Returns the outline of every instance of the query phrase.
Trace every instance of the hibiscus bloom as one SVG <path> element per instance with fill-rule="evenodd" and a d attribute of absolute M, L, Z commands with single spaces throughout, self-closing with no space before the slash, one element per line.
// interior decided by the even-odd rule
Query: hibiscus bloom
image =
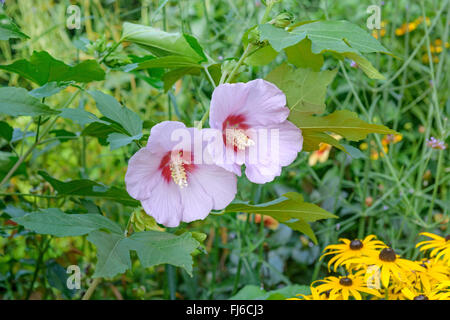
<path fill-rule="evenodd" d="M 223 84 L 215 89 L 212 96 L 210 110 L 210 127 L 217 132 L 213 142 L 208 145 L 213 159 L 216 164 L 240 176 L 241 172 L 241 165 L 246 164 L 245 174 L 250 181 L 260 184 L 272 181 L 275 177 L 281 175 L 281 168 L 290 164 L 296 159 L 298 153 L 302 148 L 303 140 L 301 132 L 294 124 L 286 120 L 289 114 L 289 110 L 286 106 L 286 96 L 273 84 L 262 79 L 258 79 L 245 83 Z"/>
<path fill-rule="evenodd" d="M 212 209 L 219 210 L 224 208 L 234 199 L 237 189 L 236 176 L 220 167 L 207 163 L 201 159 L 202 154 L 196 151 L 204 149 L 198 147 L 198 143 L 202 148 L 204 143 L 196 137 L 202 137 L 202 131 L 194 128 L 186 128 L 183 123 L 172 121 L 164 121 L 153 127 L 146 147 L 141 149 L 131 157 L 125 179 L 127 191 L 133 198 L 140 200 L 145 212 L 155 218 L 157 222 L 168 227 L 177 227 L 181 221 L 188 222 L 205 218 Z"/>

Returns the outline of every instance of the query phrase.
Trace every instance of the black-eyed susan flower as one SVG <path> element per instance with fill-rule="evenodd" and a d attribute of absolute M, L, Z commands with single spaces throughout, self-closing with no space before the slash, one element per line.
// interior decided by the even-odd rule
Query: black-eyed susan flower
<path fill-rule="evenodd" d="M 443 300 L 450 300 L 450 280 L 449 280 L 438 284 L 435 288 L 435 289 L 440 291 L 440 299 Z"/>
<path fill-rule="evenodd" d="M 407 282 L 409 273 L 413 271 L 425 271 L 425 269 L 415 262 L 400 258 L 392 248 L 385 248 L 380 251 L 370 253 L 369 256 L 364 256 L 357 258 L 350 259 L 349 262 L 372 267 L 373 268 L 378 268 L 379 272 L 380 272 L 381 282 L 385 288 L 389 288 L 390 279 L 393 278 L 401 282 Z"/>
<path fill-rule="evenodd" d="M 324 250 L 325 251 L 329 250 L 329 252 L 324 253 L 320 259 L 328 255 L 334 255 L 328 263 L 328 270 L 331 266 L 333 263 L 335 272 L 340 265 L 344 265 L 349 268 L 349 259 L 362 257 L 363 256 L 369 256 L 372 254 L 376 254 L 377 250 L 382 248 L 387 247 L 382 241 L 376 239 L 376 235 L 369 235 L 363 240 L 355 239 L 351 241 L 347 239 L 340 239 L 338 240 L 344 243 L 340 244 L 336 244 L 327 246 Z"/>
<path fill-rule="evenodd" d="M 429 255 L 432 258 L 436 258 L 437 260 L 441 259 L 448 265 L 450 265 L 450 235 L 446 236 L 447 237 L 442 237 L 438 235 L 426 232 L 424 232 L 419 234 L 430 238 L 433 240 L 428 240 L 420 242 L 415 246 L 418 248 L 420 247 L 420 251 L 424 251 L 432 249 Z"/>
<path fill-rule="evenodd" d="M 405 300 L 407 299 L 402 292 L 403 286 L 397 282 L 395 285 L 393 285 L 387 289 L 386 289 L 382 290 L 381 289 L 381 294 L 388 300 Z M 386 290 L 387 290 L 387 293 L 386 294 Z"/>
<path fill-rule="evenodd" d="M 429 290 L 423 289 L 425 290 L 419 290 L 413 287 L 404 287 L 402 290 L 403 295 L 409 300 L 447 300 L 446 298 L 447 296 L 445 292 L 441 292 L 439 289 Z"/>
<path fill-rule="evenodd" d="M 431 291 L 433 286 L 440 283 L 450 280 L 448 274 L 449 276 L 449 268 L 440 260 L 432 260 L 424 259 L 424 260 L 416 262 L 426 270 L 424 271 L 414 271 L 411 275 L 410 279 L 412 283 L 421 288 L 427 291 Z"/>
<path fill-rule="evenodd" d="M 336 277 L 332 276 L 324 278 L 325 279 L 315 281 L 313 284 L 319 282 L 323 283 L 319 285 L 316 288 L 319 294 L 328 293 L 330 300 L 338 300 L 339 297 L 344 300 L 348 300 L 351 295 L 357 300 L 362 300 L 361 293 L 364 293 L 379 297 L 381 297 L 380 293 L 376 290 L 367 287 L 364 278 L 363 272 L 359 272 L 354 275 L 350 274 L 346 276 Z"/>

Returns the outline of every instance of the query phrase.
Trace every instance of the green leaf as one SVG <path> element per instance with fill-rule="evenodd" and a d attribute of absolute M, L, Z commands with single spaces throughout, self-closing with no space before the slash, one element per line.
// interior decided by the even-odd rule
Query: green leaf
<path fill-rule="evenodd" d="M 307 222 L 312 222 L 323 219 L 333 218 L 337 218 L 336 216 L 313 204 L 304 202 L 302 195 L 292 192 L 290 192 L 277 199 L 263 204 L 251 205 L 247 203 L 233 203 L 225 208 L 225 212 L 237 212 L 256 213 L 270 216 L 287 225 L 293 229 L 304 233 L 311 237 L 311 239 L 317 244 L 317 240 L 315 237 Z"/>
<path fill-rule="evenodd" d="M 121 147 L 129 144 L 136 140 L 138 140 L 142 137 L 142 133 L 132 137 L 119 133 L 114 132 L 108 135 L 107 140 L 110 144 L 110 149 L 113 150 L 117 149 Z"/>
<path fill-rule="evenodd" d="M 128 238 L 132 241 L 132 247 L 137 253 L 141 263 L 145 267 L 149 267 L 160 264 L 170 264 L 179 267 L 184 268 L 188 274 L 192 276 L 192 269 L 193 261 L 191 255 L 198 246 L 200 245 L 199 242 L 192 237 L 191 233 L 183 233 L 182 235 L 178 236 L 169 233 L 154 231 L 146 231 L 135 233 Z"/>
<path fill-rule="evenodd" d="M 0 14 L 0 40 L 8 40 L 12 38 L 29 39 L 27 35 L 20 31 L 20 30 L 14 22 L 7 16 L 3 14 Z"/>
<path fill-rule="evenodd" d="M 46 262 L 46 278 L 49 284 L 54 288 L 60 291 L 65 297 L 69 299 L 73 297 L 76 293 L 77 289 L 69 289 L 67 286 L 67 280 L 69 276 L 67 273 L 65 268 L 58 264 L 55 260 L 52 259 Z"/>
<path fill-rule="evenodd" d="M 397 132 L 381 125 L 369 124 L 358 118 L 356 113 L 346 110 L 341 110 L 333 112 L 333 113 L 323 117 L 301 114 L 303 115 L 295 114 L 291 114 L 288 119 L 291 121 L 302 130 L 307 130 L 315 132 L 332 132 L 342 136 L 351 141 L 358 141 L 366 138 L 367 134 L 372 133 L 393 134 Z"/>
<path fill-rule="evenodd" d="M 37 99 L 29 95 L 27 90 L 22 88 L 14 87 L 4 87 L 0 89 L 0 113 L 6 114 L 12 116 L 40 116 L 42 115 L 47 116 L 54 115 L 60 112 L 52 109 L 46 105 L 42 103 Z"/>
<path fill-rule="evenodd" d="M 303 40 L 305 38 L 305 34 L 298 34 L 290 33 L 280 28 L 275 27 L 271 24 L 263 24 L 258 27 L 260 31 L 260 40 L 263 41 L 268 40 L 270 44 L 275 50 L 279 52 L 285 48 L 292 46 Z"/>
<path fill-rule="evenodd" d="M 119 128 L 118 128 L 113 124 L 107 124 L 100 122 L 94 122 L 85 127 L 81 133 L 82 136 L 90 136 L 98 138 L 100 143 L 103 145 L 107 145 L 107 139 L 109 135 L 115 132 L 120 132 Z"/>
<path fill-rule="evenodd" d="M 302 130 L 303 144 L 303 151 L 314 151 L 319 149 L 321 143 L 326 143 L 335 147 L 345 152 L 346 150 L 339 142 L 339 141 L 334 138 L 327 133 L 314 131 L 312 130 L 304 129 Z"/>
<path fill-rule="evenodd" d="M 201 68 L 202 66 L 194 59 L 187 56 L 171 55 L 169 56 L 165 56 L 157 58 L 150 59 L 146 61 L 138 63 L 134 70 L 138 70 L 156 68 L 184 68 L 188 67 Z"/>
<path fill-rule="evenodd" d="M 95 278 L 105 277 L 106 278 L 110 278 L 122 273 L 131 268 L 129 238 L 127 238 L 122 234 L 118 234 L 114 233 L 110 234 L 100 231 L 94 231 L 88 235 L 87 240 L 96 246 L 97 250 L 97 262 L 93 276 Z"/>
<path fill-rule="evenodd" d="M 12 168 L 17 162 L 20 159 L 13 153 L 0 151 L 0 180 L 4 178 Z M 27 165 L 23 162 L 22 162 L 19 167 L 14 173 L 13 176 L 19 175 L 24 174 L 22 175 L 27 175 L 26 166 Z"/>
<path fill-rule="evenodd" d="M 52 177 L 46 171 L 38 171 L 38 174 L 51 184 L 54 189 L 61 195 L 88 197 L 95 197 L 107 200 L 118 202 L 128 206 L 137 207 L 140 203 L 136 200 L 130 197 L 126 191 L 126 190 L 114 187 L 107 187 L 96 182 L 87 179 L 73 180 L 67 182 L 63 182 Z"/>
<path fill-rule="evenodd" d="M 69 85 L 66 83 L 61 84 L 57 82 L 48 82 L 42 86 L 33 90 L 29 92 L 29 94 L 36 98 L 40 99 L 48 97 L 58 93 Z"/>
<path fill-rule="evenodd" d="M 7 142 L 11 141 L 13 134 L 13 129 L 8 123 L 4 121 L 0 121 L 0 137 L 4 138 Z"/>
<path fill-rule="evenodd" d="M 77 136 L 75 133 L 68 131 L 64 129 L 55 129 L 57 130 L 52 130 L 48 133 L 55 135 L 55 137 L 57 137 L 60 142 L 66 142 L 72 139 L 69 138 L 75 137 Z"/>
<path fill-rule="evenodd" d="M 349 52 L 351 53 L 344 53 L 343 55 L 348 58 L 354 61 L 358 66 L 369 78 L 374 79 L 385 80 L 385 77 L 381 74 L 380 74 L 378 70 L 374 68 L 372 64 L 365 58 L 354 53 Z"/>
<path fill-rule="evenodd" d="M 166 92 L 171 89 L 175 82 L 181 78 L 185 75 L 190 74 L 199 75 L 200 73 L 200 69 L 196 67 L 195 68 L 191 67 L 189 68 L 180 68 L 172 70 L 164 74 L 163 78 L 164 84 L 164 91 Z"/>
<path fill-rule="evenodd" d="M 235 295 L 228 299 L 231 300 L 263 300 L 265 296 L 266 292 L 266 291 L 260 288 L 260 286 L 252 285 L 246 285 Z"/>
<path fill-rule="evenodd" d="M 107 94 L 105 94 L 99 91 L 89 91 L 88 93 L 93 97 L 96 102 L 97 107 L 102 114 L 109 119 L 118 123 L 125 129 L 130 136 L 135 136 L 141 134 L 143 129 L 143 122 L 141 118 L 133 111 L 125 107 L 122 107 L 120 103 L 113 97 Z"/>
<path fill-rule="evenodd" d="M 21 217 L 29 213 L 20 208 L 12 206 L 13 205 L 8 205 L 4 210 L 3 208 L 3 212 L 7 213 L 11 218 L 16 218 Z"/>
<path fill-rule="evenodd" d="M 319 72 L 324 62 L 324 58 L 322 54 L 316 54 L 312 53 L 311 48 L 311 41 L 307 38 L 292 46 L 288 47 L 284 49 L 286 53 L 288 62 L 299 68 L 310 68 L 314 71 Z"/>
<path fill-rule="evenodd" d="M 189 232 L 179 236 L 168 233 L 156 231 L 147 231 L 134 233 L 128 238 L 120 234 L 108 234 L 104 232 L 96 231 L 89 234 L 87 239 L 97 247 L 97 256 L 98 260 L 93 277 L 105 277 L 110 278 L 131 268 L 130 254 L 129 251 L 132 250 L 137 252 L 141 265 L 146 268 L 161 264 L 169 264 L 183 268 L 192 276 L 192 264 L 193 266 L 192 254 L 199 245 Z"/>
<path fill-rule="evenodd" d="M 245 63 L 248 65 L 255 66 L 261 66 L 269 64 L 269 63 L 275 59 L 278 54 L 278 52 L 273 49 L 270 45 L 268 45 L 258 49 L 252 53 L 245 59 Z"/>
<path fill-rule="evenodd" d="M 378 79 L 385 79 L 371 64 L 367 59 L 362 56 L 362 53 L 370 53 L 377 52 L 390 54 L 387 49 L 380 44 L 377 40 L 364 30 L 356 25 L 346 21 L 313 21 L 308 23 L 304 23 L 296 27 L 290 32 L 274 26 L 270 24 L 261 25 L 259 28 L 261 32 L 261 40 L 268 40 L 274 49 L 278 51 L 285 50 L 288 57 L 288 61 L 298 67 L 305 68 L 310 67 L 315 71 L 319 71 L 323 63 L 323 53 L 328 52 L 340 54 L 359 63 L 362 70 L 369 78 Z"/>
<path fill-rule="evenodd" d="M 115 233 L 121 234 L 123 232 L 120 226 L 111 220 L 99 214 L 67 214 L 56 208 L 48 208 L 35 212 L 29 213 L 21 217 L 16 217 L 12 220 L 28 229 L 40 234 L 47 234 L 59 237 L 74 236 L 84 235 L 96 230 L 105 229 Z"/>
<path fill-rule="evenodd" d="M 105 121 L 103 121 L 99 119 L 93 114 L 84 110 L 85 109 L 75 108 L 77 109 L 69 108 L 63 108 L 65 109 L 61 109 L 61 111 L 60 115 L 62 118 L 69 119 L 83 126 L 92 123 L 97 122 L 107 124 L 109 124 Z"/>
<path fill-rule="evenodd" d="M 341 53 L 345 52 L 364 53 L 380 52 L 385 53 L 389 53 L 387 49 L 381 45 L 378 41 L 363 29 L 356 25 L 347 21 L 315 21 L 315 22 L 303 24 L 291 31 L 292 34 L 306 37 L 312 41 L 312 52 L 317 54 L 326 51 L 333 51 Z"/>
<path fill-rule="evenodd" d="M 310 294 L 309 286 L 299 285 L 295 284 L 293 285 L 289 285 L 279 289 L 268 291 L 266 291 L 255 285 L 247 285 L 240 290 L 237 294 L 230 298 L 230 300 L 283 300 L 294 297 L 298 294 L 303 294 L 307 295 Z"/>
<path fill-rule="evenodd" d="M 16 73 L 27 79 L 36 83 L 42 86 L 48 82 L 57 81 L 66 81 L 87 82 L 104 80 L 105 76 L 105 73 L 98 63 L 94 60 L 86 60 L 72 67 L 59 60 L 54 59 L 52 56 L 45 51 L 34 51 L 29 61 L 25 59 L 18 60 L 11 64 L 0 66 L 0 69 Z"/>
<path fill-rule="evenodd" d="M 286 64 L 282 64 L 267 75 L 266 80 L 273 83 L 281 90 L 285 93 L 287 100 L 287 104 L 292 113 L 298 114 L 299 118 L 303 113 L 323 113 L 325 110 L 325 98 L 327 86 L 332 82 L 338 70 L 316 72 L 310 69 L 296 69 Z"/>
<path fill-rule="evenodd" d="M 341 144 L 345 149 L 345 150 L 352 158 L 357 159 L 362 159 L 367 158 L 364 153 L 362 153 L 359 149 L 354 147 L 350 145 L 345 144 Z"/>
<path fill-rule="evenodd" d="M 185 35 L 178 33 L 170 33 L 151 27 L 125 22 L 123 25 L 123 32 L 122 39 L 131 42 L 138 44 L 142 46 L 157 56 L 161 56 L 176 55 L 189 57 L 194 59 L 198 63 L 206 60 L 198 43 L 192 36 Z"/>

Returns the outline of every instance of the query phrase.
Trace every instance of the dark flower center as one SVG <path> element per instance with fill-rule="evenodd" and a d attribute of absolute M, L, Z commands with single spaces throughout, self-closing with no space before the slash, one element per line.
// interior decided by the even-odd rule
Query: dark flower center
<path fill-rule="evenodd" d="M 386 262 L 394 262 L 396 259 L 396 254 L 394 250 L 390 248 L 385 248 L 380 252 L 379 257 L 379 259 Z"/>
<path fill-rule="evenodd" d="M 356 240 L 352 240 L 350 244 L 350 249 L 353 250 L 359 250 L 363 247 L 363 243 L 358 239 L 354 239 Z"/>
<path fill-rule="evenodd" d="M 419 295 L 415 297 L 414 296 L 414 300 L 429 300 L 429 298 L 425 295 Z"/>
<path fill-rule="evenodd" d="M 342 278 L 341 278 L 339 282 L 341 285 L 346 286 L 351 286 L 352 284 L 352 280 L 350 278 L 346 277 Z"/>
<path fill-rule="evenodd" d="M 450 234 L 446 236 L 445 239 L 446 241 L 450 241 Z"/>

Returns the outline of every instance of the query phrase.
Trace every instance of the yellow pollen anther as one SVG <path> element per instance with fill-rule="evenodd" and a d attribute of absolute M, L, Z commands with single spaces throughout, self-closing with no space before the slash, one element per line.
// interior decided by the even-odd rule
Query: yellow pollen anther
<path fill-rule="evenodd" d="M 243 150 L 247 147 L 253 146 L 256 143 L 246 135 L 243 130 L 239 129 L 227 129 L 226 132 L 226 141 L 232 143 L 232 145 L 237 147 L 237 149 L 242 150 Z"/>
<path fill-rule="evenodd" d="M 174 182 L 181 188 L 187 187 L 188 185 L 187 181 L 187 177 L 185 169 L 183 165 L 183 160 L 180 156 L 176 156 L 175 158 L 171 160 L 170 165 L 171 176 Z"/>

